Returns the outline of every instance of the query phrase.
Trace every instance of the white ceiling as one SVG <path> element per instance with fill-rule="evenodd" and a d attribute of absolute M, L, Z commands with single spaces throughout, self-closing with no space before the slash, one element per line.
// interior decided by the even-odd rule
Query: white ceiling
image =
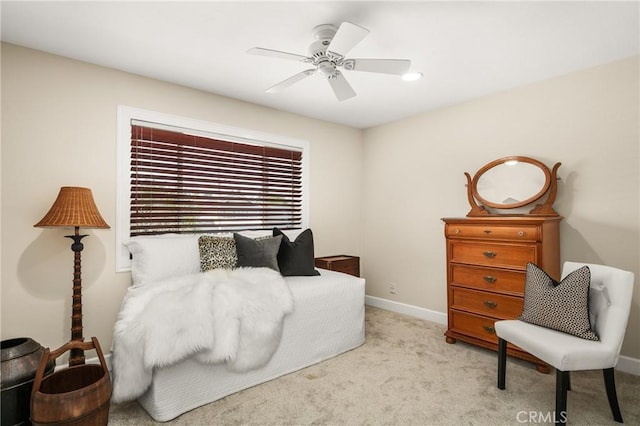
<path fill-rule="evenodd" d="M 360 128 L 366 128 L 540 80 L 639 54 L 639 2 L 440 2 L 358 1 L 208 2 L 12 2 L 3 0 L 1 4 L 1 36 L 3 41 L 170 82 L 294 113 Z M 395 76 L 352 71 L 343 72 L 359 96 L 339 103 L 320 72 L 277 94 L 266 94 L 265 89 L 309 67 L 304 63 L 245 54 L 248 48 L 257 46 L 306 55 L 314 26 L 325 23 L 339 24 L 348 21 L 369 29 L 371 33 L 346 56 L 354 58 L 388 58 L 413 60 L 411 70 L 422 72 L 425 77 L 415 82 L 406 82 Z"/>

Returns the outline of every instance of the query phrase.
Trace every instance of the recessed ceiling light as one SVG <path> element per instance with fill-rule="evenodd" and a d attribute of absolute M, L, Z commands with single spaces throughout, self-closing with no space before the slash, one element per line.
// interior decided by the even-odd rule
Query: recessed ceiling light
<path fill-rule="evenodd" d="M 402 79 L 406 81 L 414 81 L 419 79 L 422 78 L 423 74 L 419 72 L 409 72 L 411 73 L 407 73 L 402 76 Z"/>

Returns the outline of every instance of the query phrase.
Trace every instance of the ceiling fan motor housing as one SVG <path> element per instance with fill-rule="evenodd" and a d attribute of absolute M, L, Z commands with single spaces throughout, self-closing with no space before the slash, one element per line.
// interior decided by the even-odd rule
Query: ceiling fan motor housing
<path fill-rule="evenodd" d="M 337 31 L 337 29 L 334 25 L 328 24 L 324 24 L 315 27 L 313 31 L 314 38 L 317 39 L 309 47 L 309 52 L 310 56 L 314 57 L 319 54 L 324 54 L 327 48 L 330 44 L 333 38 Z"/>
<path fill-rule="evenodd" d="M 330 44 L 338 29 L 337 27 L 331 24 L 323 24 L 316 26 L 313 30 L 313 35 L 316 40 L 309 47 L 309 53 L 318 69 L 328 78 L 334 77 L 336 73 L 337 60 L 327 53 L 327 48 Z"/>
<path fill-rule="evenodd" d="M 337 27 L 331 24 L 323 24 L 316 26 L 313 30 L 313 35 L 316 40 L 326 40 L 331 41 L 336 33 L 338 29 Z"/>

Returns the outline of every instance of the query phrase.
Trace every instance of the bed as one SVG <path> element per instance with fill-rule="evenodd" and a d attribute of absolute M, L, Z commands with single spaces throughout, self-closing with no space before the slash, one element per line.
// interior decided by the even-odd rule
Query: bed
<path fill-rule="evenodd" d="M 365 284 L 364 279 L 338 272 L 321 269 L 313 270 L 320 275 L 287 275 L 283 277 L 293 299 L 293 310 L 283 318 L 281 338 L 277 347 L 266 364 L 245 372 L 235 372 L 223 363 L 203 363 L 194 357 L 188 357 L 170 365 L 152 368 L 150 386 L 136 399 L 155 421 L 168 421 L 186 412 L 234 393 L 328 359 L 364 344 L 364 306 Z M 129 248 L 133 255 L 132 273 L 134 285 L 145 285 L 168 276 L 177 276 L 199 273 L 202 254 L 198 249 L 199 236 L 175 236 L 168 236 L 139 238 Z M 284 232 L 282 248 L 285 242 L 299 251 L 302 245 L 307 247 L 305 255 L 309 255 L 309 244 L 300 233 Z M 264 233 L 242 233 L 245 237 L 255 239 L 265 238 Z"/>

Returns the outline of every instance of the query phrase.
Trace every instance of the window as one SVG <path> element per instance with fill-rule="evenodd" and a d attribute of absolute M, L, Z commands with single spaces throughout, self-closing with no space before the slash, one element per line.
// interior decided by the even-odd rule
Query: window
<path fill-rule="evenodd" d="M 119 132 L 117 248 L 117 271 L 127 270 L 130 263 L 127 249 L 121 244 L 131 236 L 167 233 L 208 233 L 279 228 L 284 229 L 308 228 L 306 194 L 308 143 L 255 132 L 119 106 L 118 112 Z"/>
<path fill-rule="evenodd" d="M 302 197 L 301 166 L 302 155 L 300 151 L 239 143 L 136 125 L 131 125 L 131 173 L 130 236 L 149 235 L 171 232 L 208 233 L 217 232 L 279 228 L 288 229 L 299 229 L 302 224 Z"/>

